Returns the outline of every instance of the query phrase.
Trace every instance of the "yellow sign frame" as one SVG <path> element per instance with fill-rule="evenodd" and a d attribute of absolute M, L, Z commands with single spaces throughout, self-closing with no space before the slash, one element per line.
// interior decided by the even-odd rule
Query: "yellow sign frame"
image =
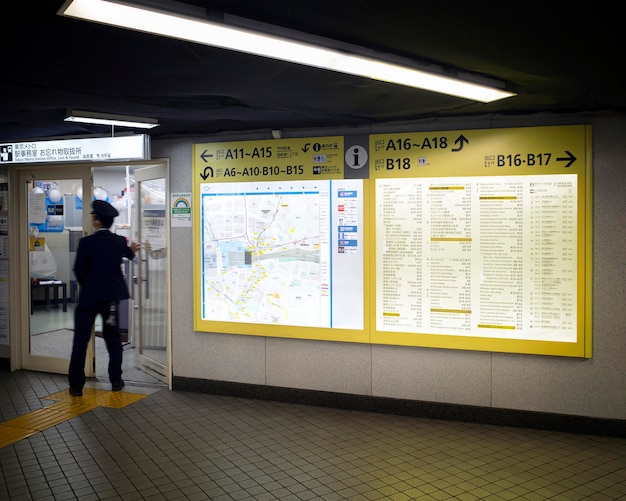
<path fill-rule="evenodd" d="M 208 321 L 201 318 L 201 278 L 198 272 L 194 272 L 194 327 L 196 331 L 246 335 L 450 349 L 590 358 L 592 354 L 592 132 L 589 125 L 559 126 L 400 133 L 371 135 L 369 139 L 369 179 L 363 179 L 363 305 L 364 317 L 362 330 Z M 379 180 L 476 177 L 493 176 L 529 176 L 556 175 L 561 173 L 574 174 L 577 180 L 576 263 L 576 342 L 544 341 L 506 337 L 504 327 L 502 336 L 489 337 L 377 330 L 376 209 L 376 185 Z M 280 140 L 270 140 L 196 144 L 193 148 L 193 198 L 200 201 L 200 185 L 207 182 L 211 166 L 211 183 L 297 179 L 311 179 L 311 166 L 294 153 L 315 144 L 338 144 L 332 159 L 333 167 L 317 174 L 317 179 L 343 179 L 343 137 L 323 137 Z M 285 156 L 280 162 L 251 164 L 244 162 L 246 151 L 267 152 L 269 147 L 281 149 Z M 201 270 L 199 247 L 202 229 L 198 204 L 193 204 L 193 248 L 194 270 Z M 219 151 L 223 155 L 219 161 L 207 161 L 208 156 Z M 227 166 L 225 152 L 230 149 L 233 166 Z M 282 166 L 307 165 L 303 170 L 283 167 Z M 230 169 L 228 176 L 215 176 L 219 172 L 223 173 Z M 242 153 L 241 158 L 232 158 Z"/>
<path fill-rule="evenodd" d="M 365 314 L 369 299 L 369 266 L 366 249 L 370 247 L 367 230 L 363 233 L 361 251 L 363 255 L 363 329 L 356 329 L 313 327 L 206 320 L 202 318 L 202 278 L 198 270 L 202 270 L 200 250 L 203 229 L 200 211 L 201 185 L 208 182 L 212 183 L 255 182 L 313 180 L 342 180 L 344 176 L 344 147 L 343 136 L 306 138 L 193 144 L 193 199 L 197 200 L 192 215 L 194 279 L 194 331 L 287 338 L 364 343 L 369 342 L 369 316 Z M 363 226 L 369 228 L 368 198 L 369 191 L 365 180 L 362 195 L 363 205 Z M 278 151 L 282 155 L 277 158 Z"/>
<path fill-rule="evenodd" d="M 527 176 L 564 173 L 574 174 L 578 177 L 577 210 L 577 286 L 576 299 L 577 329 L 575 342 L 561 342 L 489 337 L 430 334 L 425 333 L 377 331 L 376 300 L 370 302 L 371 343 L 436 348 L 546 355 L 588 358 L 592 356 L 592 270 L 591 266 L 592 246 L 592 152 L 591 125 L 566 126 L 408 133 L 370 135 L 370 219 L 375 227 L 376 217 L 376 180 L 398 178 L 451 178 L 459 176 Z M 370 280 L 373 290 L 377 290 L 376 247 L 377 235 L 374 227 L 371 239 Z"/>

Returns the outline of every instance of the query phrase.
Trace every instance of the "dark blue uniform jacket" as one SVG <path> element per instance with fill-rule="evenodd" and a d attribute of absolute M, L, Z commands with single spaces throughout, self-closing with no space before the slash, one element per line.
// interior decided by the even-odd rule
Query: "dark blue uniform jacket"
<path fill-rule="evenodd" d="M 79 240 L 76 258 L 73 269 L 78 282 L 81 286 L 79 301 L 85 303 L 96 301 L 108 301 L 121 300 L 129 298 L 129 291 L 121 269 L 122 258 L 132 259 L 134 255 L 126 240 L 123 236 L 112 233 L 107 230 L 100 230 Z"/>

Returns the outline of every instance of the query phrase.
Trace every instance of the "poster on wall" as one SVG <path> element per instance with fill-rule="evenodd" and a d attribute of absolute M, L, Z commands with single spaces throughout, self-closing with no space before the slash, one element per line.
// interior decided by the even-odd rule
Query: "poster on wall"
<path fill-rule="evenodd" d="M 364 302 L 364 182 L 360 179 L 343 179 L 343 139 L 339 137 L 201 144 L 194 147 L 194 199 L 198 200 L 194 226 L 195 276 L 195 330 L 281 337 L 360 341 L 366 341 Z"/>
<path fill-rule="evenodd" d="M 65 215 L 63 195 L 54 181 L 36 181 L 28 197 L 29 217 L 29 223 L 33 230 L 37 232 L 64 232 Z"/>
<path fill-rule="evenodd" d="M 192 212 L 191 193 L 180 193 L 171 193 L 170 200 L 170 204 L 171 210 L 170 219 L 172 227 L 192 227 L 192 217 L 191 210 Z"/>
<path fill-rule="evenodd" d="M 590 249 L 591 194 L 590 131 L 588 126 L 549 127 L 379 135 L 371 135 L 370 148 L 375 234 L 373 329 L 372 340 L 377 343 L 590 357 L 590 271 L 587 265 Z"/>

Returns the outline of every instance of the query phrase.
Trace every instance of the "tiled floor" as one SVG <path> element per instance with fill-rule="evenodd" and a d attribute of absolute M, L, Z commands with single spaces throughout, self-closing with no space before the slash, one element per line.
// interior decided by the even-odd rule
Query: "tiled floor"
<path fill-rule="evenodd" d="M 626 439 L 492 426 L 368 413 L 176 391 L 127 385 L 124 391 L 149 395 L 119 409 L 99 406 L 0 449 L 0 499 L 21 500 L 351 500 L 548 500 L 607 500 L 626 499 Z M 12 373 L 0 370 L 0 424 L 54 403 L 45 397 L 67 388 L 65 376 L 22 371 Z"/>

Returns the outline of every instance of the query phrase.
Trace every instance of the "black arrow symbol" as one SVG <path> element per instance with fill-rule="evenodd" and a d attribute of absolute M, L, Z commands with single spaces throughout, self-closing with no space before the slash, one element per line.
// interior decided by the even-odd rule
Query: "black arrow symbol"
<path fill-rule="evenodd" d="M 210 166 L 206 166 L 204 169 L 203 173 L 201 174 L 200 175 L 203 180 L 205 180 L 210 177 L 212 178 L 214 174 L 213 168 Z"/>
<path fill-rule="evenodd" d="M 457 152 L 462 150 L 464 146 L 465 143 L 469 144 L 469 140 L 463 135 L 461 135 L 455 140 L 455 144 L 458 144 L 458 147 L 451 150 L 453 152 Z"/>
<path fill-rule="evenodd" d="M 565 154 L 569 156 L 565 157 L 557 157 L 556 161 L 568 161 L 567 165 L 565 165 L 565 169 L 571 166 L 577 159 L 570 151 L 566 150 L 565 149 Z"/>
<path fill-rule="evenodd" d="M 208 154 L 207 150 L 204 150 L 202 154 L 200 156 L 204 162 L 207 162 L 207 158 L 211 158 L 213 156 L 212 154 Z"/>
<path fill-rule="evenodd" d="M 306 143 L 302 149 L 303 152 L 307 152 L 309 150 L 310 144 L 311 143 Z"/>

